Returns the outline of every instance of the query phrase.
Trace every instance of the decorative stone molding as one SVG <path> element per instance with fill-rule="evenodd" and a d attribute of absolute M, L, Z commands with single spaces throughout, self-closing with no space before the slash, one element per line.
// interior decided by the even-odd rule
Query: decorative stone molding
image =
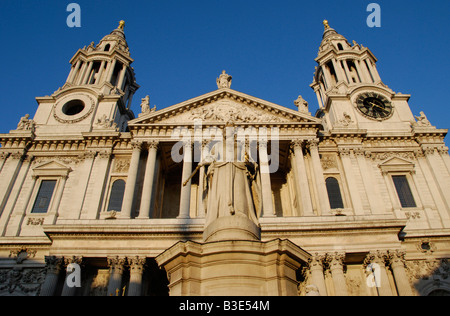
<path fill-rule="evenodd" d="M 126 159 L 117 159 L 115 160 L 113 172 L 118 173 L 127 173 L 129 169 L 130 165 L 130 158 Z"/>
<path fill-rule="evenodd" d="M 29 217 L 27 221 L 27 226 L 42 226 L 44 224 L 45 218 L 37 218 Z M 35 176 L 34 176 L 34 177 L 38 178 Z"/>
<path fill-rule="evenodd" d="M 6 270 L 1 269 L 0 272 L 0 292 L 6 292 L 10 295 L 14 296 L 16 294 L 21 295 L 34 296 L 38 296 L 40 292 L 41 287 L 44 282 L 45 278 L 45 269 L 10 269 Z"/>
<path fill-rule="evenodd" d="M 337 162 L 334 156 L 332 156 L 326 155 L 328 156 L 323 156 L 321 160 L 322 166 L 322 168 L 325 170 L 323 171 L 330 169 L 337 169 L 338 167 Z"/>
<path fill-rule="evenodd" d="M 24 261 L 30 258 L 34 258 L 36 256 L 37 250 L 31 249 L 26 248 L 28 247 L 23 246 L 20 248 L 15 250 L 11 250 L 10 253 L 9 257 L 14 259 L 15 260 L 17 264 L 21 264 Z"/>
<path fill-rule="evenodd" d="M 429 255 L 433 254 L 437 249 L 436 245 L 428 239 L 424 239 L 417 243 L 416 248 L 416 249 L 422 253 Z"/>
<path fill-rule="evenodd" d="M 447 280 L 449 277 L 450 269 L 450 265 L 447 259 L 431 259 L 427 260 L 416 260 L 408 261 L 406 264 L 408 276 L 409 276 L 411 283 L 415 284 L 420 280 L 433 280 L 438 279 Z"/>

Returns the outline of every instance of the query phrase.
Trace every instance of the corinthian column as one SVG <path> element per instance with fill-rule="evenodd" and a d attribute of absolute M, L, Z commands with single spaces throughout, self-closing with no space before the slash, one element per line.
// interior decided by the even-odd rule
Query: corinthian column
<path fill-rule="evenodd" d="M 58 258 L 54 256 L 46 256 L 45 258 L 47 274 L 44 283 L 41 288 L 40 296 L 54 296 L 61 268 L 63 262 L 63 258 Z"/>
<path fill-rule="evenodd" d="M 390 261 L 396 285 L 397 285 L 397 289 L 399 296 L 413 296 L 412 288 L 409 282 L 409 279 L 406 273 L 405 266 L 405 252 L 397 250 L 395 251 L 389 252 Z"/>
<path fill-rule="evenodd" d="M 331 273 L 333 281 L 335 292 L 335 296 L 348 296 L 348 292 L 344 272 L 344 264 L 345 254 L 341 253 L 336 253 L 332 254 L 328 254 L 326 260 L 329 266 Z"/>
<path fill-rule="evenodd" d="M 315 254 L 309 261 L 309 265 L 311 276 L 311 284 L 317 286 L 318 289 L 321 296 L 328 296 L 324 276 L 324 266 L 323 268 L 324 263 L 325 255 L 323 255 Z"/>
<path fill-rule="evenodd" d="M 270 174 L 269 162 L 267 150 L 267 140 L 260 140 L 259 147 L 260 163 L 261 181 L 262 195 L 263 213 L 262 217 L 274 217 L 276 216 L 273 205 L 272 192 Z"/>
<path fill-rule="evenodd" d="M 180 205 L 179 216 L 176 218 L 185 219 L 190 219 L 190 208 L 191 186 L 191 180 L 184 185 L 184 183 L 188 180 L 192 173 L 192 145 L 193 145 L 190 141 L 184 143 L 183 146 L 184 156 L 183 161 L 182 180 L 180 198 Z"/>
<path fill-rule="evenodd" d="M 377 289 L 379 296 L 393 296 L 392 289 L 391 289 L 388 277 L 386 270 L 385 261 L 387 257 L 387 253 L 383 253 L 379 251 L 374 252 L 370 252 L 367 256 L 364 262 L 365 268 L 366 266 L 366 271 L 372 272 L 375 279 L 373 285 L 377 287 Z"/>
<path fill-rule="evenodd" d="M 304 216 L 314 216 L 313 209 L 311 199 L 311 195 L 308 181 L 304 159 L 302 146 L 304 141 L 302 140 L 294 140 L 292 143 L 292 147 L 294 151 L 296 168 L 293 169 L 297 171 L 295 174 L 295 177 L 297 181 L 300 192 L 297 192 L 300 196 L 302 204 L 302 211 Z"/>
<path fill-rule="evenodd" d="M 132 143 L 133 149 L 127 180 L 124 195 L 121 213 L 121 217 L 126 218 L 131 218 L 132 208 L 133 204 L 133 200 L 135 192 L 137 177 L 139 164 L 142 147 L 142 143 Z"/>
<path fill-rule="evenodd" d="M 68 283 L 72 280 L 69 280 L 70 275 L 69 272 L 66 276 L 61 296 L 73 296 L 76 294 L 77 288 L 75 285 Z M 70 264 L 75 264 L 79 266 L 82 264 L 83 257 L 74 257 L 76 256 L 69 258 L 64 258 L 64 263 L 67 268 Z M 74 276 L 77 277 L 81 277 L 81 275 L 77 275 L 79 276 Z M 82 271 L 77 271 L 80 272 Z"/>
<path fill-rule="evenodd" d="M 146 262 L 145 258 L 136 257 L 130 260 L 130 279 L 129 283 L 128 296 L 140 296 L 142 293 L 142 279 L 144 268 Z"/>
<path fill-rule="evenodd" d="M 151 201 L 153 190 L 156 160 L 159 142 L 150 142 L 148 145 L 148 156 L 147 161 L 144 181 L 142 193 L 141 204 L 140 212 L 139 217 L 140 218 L 148 219 L 150 217 L 151 205 Z"/>
<path fill-rule="evenodd" d="M 122 283 L 122 277 L 126 260 L 125 258 L 115 257 L 111 257 L 113 258 L 108 258 L 108 264 L 110 268 L 110 277 L 108 285 L 108 290 L 107 295 L 110 296 L 114 296 L 119 295 L 116 293 L 121 293 L 122 287 L 121 289 Z"/>

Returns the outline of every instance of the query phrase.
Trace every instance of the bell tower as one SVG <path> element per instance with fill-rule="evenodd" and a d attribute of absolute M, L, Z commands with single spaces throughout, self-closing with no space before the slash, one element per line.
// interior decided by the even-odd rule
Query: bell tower
<path fill-rule="evenodd" d="M 126 131 L 128 120 L 134 119 L 134 115 L 130 108 L 133 96 L 139 87 L 136 83 L 134 69 L 130 66 L 135 61 L 131 58 L 124 31 L 125 22 L 121 21 L 118 27 L 100 41 L 97 45 L 93 42 L 88 46 L 78 50 L 70 61 L 71 69 L 65 84 L 50 96 L 36 98 L 39 106 L 34 119 L 36 126 L 36 133 L 46 134 L 55 132 L 55 127 L 61 134 L 70 134 L 100 130 Z"/>
<path fill-rule="evenodd" d="M 408 104 L 410 96 L 400 93 L 396 93 L 383 83 L 376 66 L 377 60 L 373 53 L 366 47 L 355 42 L 350 44 L 346 38 L 330 27 L 328 21 L 325 19 L 323 36 L 316 61 L 318 63 L 311 86 L 316 93 L 320 109 L 318 115 L 324 119 L 326 129 L 331 130 L 338 128 L 351 128 L 364 129 L 368 131 L 381 129 L 397 131 L 402 130 L 411 130 L 411 125 L 415 121 Z"/>

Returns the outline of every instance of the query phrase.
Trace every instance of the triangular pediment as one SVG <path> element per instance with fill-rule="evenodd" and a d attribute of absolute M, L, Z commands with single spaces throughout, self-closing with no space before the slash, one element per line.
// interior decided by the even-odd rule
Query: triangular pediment
<path fill-rule="evenodd" d="M 169 107 L 158 111 L 145 114 L 134 120 L 129 122 L 129 126 L 153 124 L 194 124 L 194 120 L 202 120 L 203 123 L 214 124 L 234 123 L 276 124 L 291 123 L 320 124 L 320 120 L 306 113 L 302 113 L 273 103 L 256 98 L 228 88 L 224 88 L 212 92 Z"/>
<path fill-rule="evenodd" d="M 415 164 L 412 162 L 402 158 L 398 157 L 393 157 L 389 159 L 378 165 L 383 172 L 410 172 L 414 170 Z"/>
<path fill-rule="evenodd" d="M 34 168 L 33 169 L 33 173 L 37 176 L 67 176 L 72 170 L 71 168 L 63 165 L 55 161 L 50 161 L 52 162 L 47 162 L 38 166 Z"/>

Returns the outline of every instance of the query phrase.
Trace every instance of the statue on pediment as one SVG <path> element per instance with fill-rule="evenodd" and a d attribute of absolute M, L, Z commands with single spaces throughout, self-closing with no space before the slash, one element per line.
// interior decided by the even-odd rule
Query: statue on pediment
<path fill-rule="evenodd" d="M 18 122 L 17 130 L 26 131 L 30 131 L 34 132 L 36 124 L 34 120 L 30 119 L 30 115 L 28 114 L 25 115 L 25 116 L 21 118 L 19 124 Z"/>
<path fill-rule="evenodd" d="M 415 117 L 417 120 L 417 122 L 413 124 L 414 126 L 423 127 L 431 127 L 432 125 L 423 111 L 421 111 L 420 114 L 420 116 L 415 116 Z"/>
<path fill-rule="evenodd" d="M 294 101 L 295 106 L 297 107 L 299 112 L 304 113 L 309 113 L 308 103 L 301 95 L 299 96 L 298 96 L 297 100 Z"/>
<path fill-rule="evenodd" d="M 216 81 L 219 89 L 224 88 L 230 88 L 231 86 L 232 80 L 232 76 L 228 75 L 224 69 L 222 72 L 222 73 Z"/>

